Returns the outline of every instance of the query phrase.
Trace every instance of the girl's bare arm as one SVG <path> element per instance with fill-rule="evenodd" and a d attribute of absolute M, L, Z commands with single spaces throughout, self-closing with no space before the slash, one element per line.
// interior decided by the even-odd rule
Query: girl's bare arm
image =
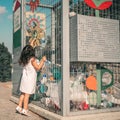
<path fill-rule="evenodd" d="M 31 62 L 33 66 L 36 70 L 40 70 L 44 64 L 45 60 L 46 62 L 46 57 L 44 56 L 41 60 L 39 64 L 36 62 L 35 58 L 32 58 Z"/>

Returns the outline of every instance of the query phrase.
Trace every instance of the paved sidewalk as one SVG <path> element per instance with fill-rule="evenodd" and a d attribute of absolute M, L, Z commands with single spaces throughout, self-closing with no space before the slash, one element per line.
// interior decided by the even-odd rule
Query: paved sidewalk
<path fill-rule="evenodd" d="M 19 114 L 15 112 L 15 109 L 17 105 L 14 103 L 10 101 L 12 86 L 11 82 L 6 82 L 4 83 L 0 82 L 0 120 L 45 120 L 45 119 L 41 117 L 36 114 L 35 115 L 32 111 L 31 113 L 30 111 L 31 117 L 24 116 Z"/>

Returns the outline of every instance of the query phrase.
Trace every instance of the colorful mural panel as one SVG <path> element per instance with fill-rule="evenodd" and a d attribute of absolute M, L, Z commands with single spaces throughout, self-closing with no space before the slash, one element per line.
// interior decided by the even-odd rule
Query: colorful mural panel
<path fill-rule="evenodd" d="M 43 40 L 45 44 L 45 35 L 46 31 L 45 33 L 46 27 L 46 20 L 45 16 L 46 18 L 45 14 L 40 13 L 36 13 L 28 12 L 26 14 L 26 36 L 27 36 L 29 41 L 27 42 L 30 43 L 32 42 L 34 45 L 34 47 L 39 46 L 43 47 Z"/>

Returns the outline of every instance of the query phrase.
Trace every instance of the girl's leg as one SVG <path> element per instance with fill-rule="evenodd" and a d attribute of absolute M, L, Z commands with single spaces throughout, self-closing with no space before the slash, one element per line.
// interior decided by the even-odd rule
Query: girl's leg
<path fill-rule="evenodd" d="M 22 111 L 22 107 L 25 95 L 25 93 L 21 93 L 19 100 L 18 106 L 16 108 L 16 112 L 21 113 Z"/>
<path fill-rule="evenodd" d="M 22 108 L 23 103 L 25 95 L 25 93 L 21 93 L 19 100 L 19 102 L 18 106 Z"/>
<path fill-rule="evenodd" d="M 27 110 L 28 110 L 28 106 L 30 94 L 25 93 L 24 102 L 24 109 Z"/>

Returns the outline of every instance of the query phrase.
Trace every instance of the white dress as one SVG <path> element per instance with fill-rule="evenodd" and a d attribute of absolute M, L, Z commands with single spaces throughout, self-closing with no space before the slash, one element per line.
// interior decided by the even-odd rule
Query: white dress
<path fill-rule="evenodd" d="M 35 92 L 36 85 L 37 73 L 34 67 L 32 66 L 31 61 L 31 59 L 27 65 L 23 67 L 23 71 L 21 80 L 20 89 L 21 92 L 29 94 L 34 94 Z"/>

